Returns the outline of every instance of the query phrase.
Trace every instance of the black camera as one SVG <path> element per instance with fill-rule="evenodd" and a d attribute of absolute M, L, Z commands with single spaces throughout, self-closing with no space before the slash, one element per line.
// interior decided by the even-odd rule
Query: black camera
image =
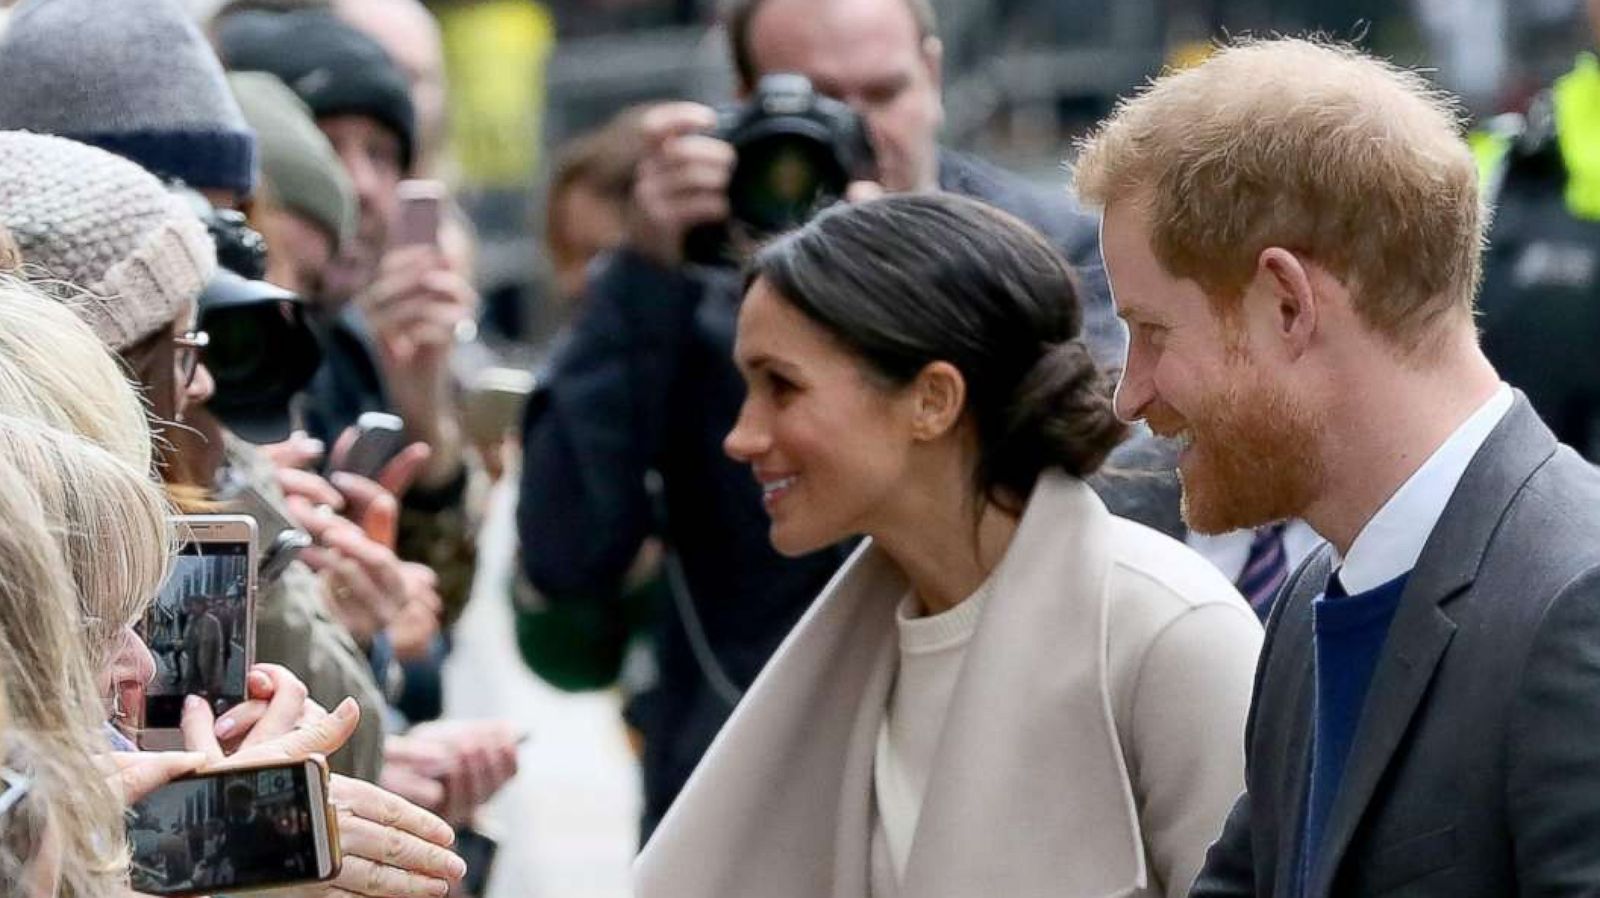
<path fill-rule="evenodd" d="M 304 299 L 261 280 L 266 273 L 267 247 L 264 238 L 250 227 L 243 213 L 213 207 L 200 193 L 176 183 L 171 190 L 188 203 L 208 229 L 217 250 L 218 269 L 199 298 L 199 325 L 211 338 L 201 357 L 215 380 L 215 392 L 206 407 L 240 437 L 257 444 L 284 440 L 292 430 L 291 404 L 295 395 L 308 385 L 322 362 L 322 349 L 308 322 Z"/>
<path fill-rule="evenodd" d="M 876 162 L 864 122 L 847 104 L 816 92 L 805 75 L 774 74 L 763 77 L 749 103 L 719 111 L 719 123 L 713 135 L 734 145 L 737 158 L 728 188 L 731 220 L 695 227 L 686 238 L 685 255 L 690 261 L 715 265 L 738 264 L 743 254 L 763 240 L 800 225 L 822 209 L 843 198 L 850 182 L 875 178 Z"/>

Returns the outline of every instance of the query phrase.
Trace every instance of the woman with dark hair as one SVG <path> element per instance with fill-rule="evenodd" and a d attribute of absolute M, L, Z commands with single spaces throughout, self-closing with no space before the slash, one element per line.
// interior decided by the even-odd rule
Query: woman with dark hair
<path fill-rule="evenodd" d="M 1027 225 L 979 203 L 944 194 L 901 195 L 832 210 L 757 254 L 739 320 L 735 355 L 750 390 L 726 450 L 755 470 L 771 520 L 770 541 L 783 554 L 802 555 L 858 534 L 869 537 L 802 620 L 743 701 L 642 855 L 636 877 L 640 897 L 760 894 L 765 897 L 1184 895 L 1243 784 L 1242 733 L 1261 634 L 1254 615 L 1222 575 L 1178 542 L 1109 513 L 1082 479 L 1096 470 L 1125 432 L 1112 410 L 1111 389 L 1080 341 L 1081 317 L 1070 268 Z"/>

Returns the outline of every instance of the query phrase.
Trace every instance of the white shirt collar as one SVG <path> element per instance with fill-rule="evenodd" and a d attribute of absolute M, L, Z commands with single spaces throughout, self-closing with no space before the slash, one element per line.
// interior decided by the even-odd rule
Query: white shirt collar
<path fill-rule="evenodd" d="M 1401 486 L 1359 532 L 1347 555 L 1341 559 L 1335 551 L 1335 570 L 1344 589 L 1352 596 L 1370 590 L 1414 569 L 1426 543 L 1472 459 L 1511 406 L 1514 398 L 1509 386 L 1501 382 L 1495 394 L 1461 424 Z"/>

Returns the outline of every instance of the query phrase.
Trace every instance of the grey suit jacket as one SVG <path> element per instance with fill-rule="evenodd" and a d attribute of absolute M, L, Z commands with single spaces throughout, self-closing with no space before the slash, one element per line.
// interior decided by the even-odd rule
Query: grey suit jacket
<path fill-rule="evenodd" d="M 1469 466 L 1414 568 L 1378 664 L 1328 823 L 1321 863 L 1310 875 L 1305 897 L 1600 895 L 1600 474 L 1551 435 L 1521 394 Z M 1324 547 L 1291 578 L 1268 624 L 1247 732 L 1247 788 L 1211 850 L 1190 897 L 1293 896 L 1308 781 L 1313 695 L 1312 600 L 1322 591 L 1330 571 L 1330 552 Z"/>

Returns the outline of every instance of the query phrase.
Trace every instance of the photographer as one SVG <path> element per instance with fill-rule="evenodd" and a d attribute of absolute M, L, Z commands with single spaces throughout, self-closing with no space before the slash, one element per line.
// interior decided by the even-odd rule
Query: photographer
<path fill-rule="evenodd" d="M 707 134 L 718 122 L 713 110 L 693 103 L 672 103 L 649 109 L 639 126 L 648 154 L 637 170 L 625 246 L 598 259 L 590 274 L 584 309 L 527 414 L 518 523 L 526 575 L 550 603 L 611 603 L 645 537 L 660 534 L 671 548 L 676 603 L 658 635 L 659 689 L 644 730 L 645 834 L 659 821 L 738 698 L 842 561 L 847 547 L 836 546 L 799 559 L 783 559 L 768 544 L 760 490 L 750 474 L 721 452 L 745 392 L 730 357 L 739 285 L 737 271 L 686 265 L 685 242 L 694 228 L 729 219 L 729 187 L 738 159 L 734 146 Z M 865 121 L 880 186 L 890 192 L 946 190 L 985 200 L 1031 223 L 1076 265 L 1083 280 L 1087 341 L 1103 366 L 1121 358 L 1122 330 L 1111 311 L 1098 256 L 1095 220 L 1075 209 L 1066 195 L 1048 195 L 979 160 L 941 148 L 935 139 L 941 123 L 941 46 L 927 0 L 740 0 L 726 18 L 742 92 L 747 98 L 765 74 L 804 74 L 822 94 L 844 101 Z M 645 484 L 652 471 L 660 476 L 657 496 Z"/>

